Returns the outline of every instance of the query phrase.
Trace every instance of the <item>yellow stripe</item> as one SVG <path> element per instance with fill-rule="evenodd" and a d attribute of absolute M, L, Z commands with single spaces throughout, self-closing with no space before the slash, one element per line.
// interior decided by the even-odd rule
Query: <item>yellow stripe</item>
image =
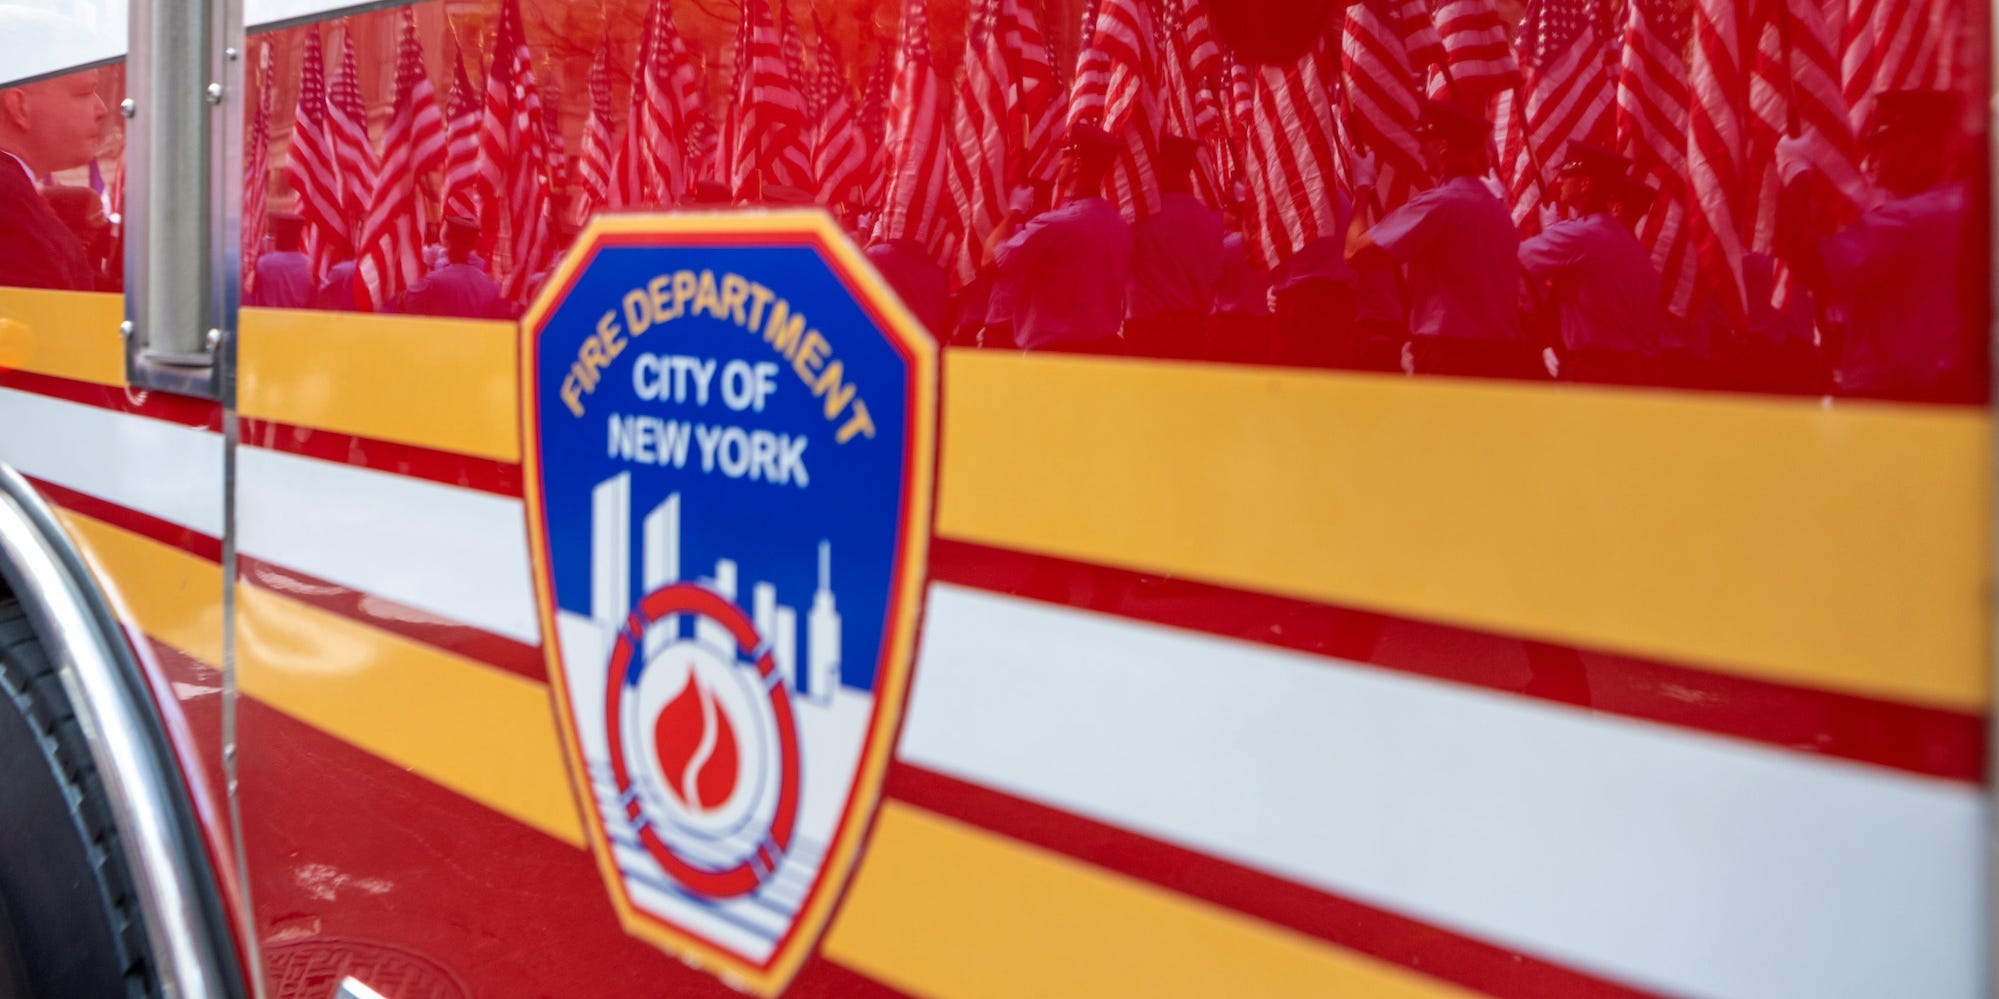
<path fill-rule="evenodd" d="M 238 678 L 243 692 L 296 718 L 570 844 L 580 847 L 584 841 L 557 738 L 547 687 L 542 684 L 493 669 L 306 605 L 255 585 L 238 586 Z"/>
<path fill-rule="evenodd" d="M 57 514 L 119 616 L 154 638 L 214 667 L 221 663 L 222 573 L 218 564 L 83 514 L 56 507 Z"/>
<path fill-rule="evenodd" d="M 912 993 L 957 996 L 1184 996 L 1361 995 L 1382 999 L 1454 996 L 1469 994 L 1419 974 L 899 803 L 887 802 L 881 810 L 868 853 L 823 946 L 827 957 Z"/>
<path fill-rule="evenodd" d="M 296 310 L 243 309 L 240 318 L 239 409 L 243 416 L 400 442 L 510 462 L 520 460 L 515 390 L 516 326 L 511 323 L 325 313 Z"/>
<path fill-rule="evenodd" d="M 939 533 L 949 537 L 1664 658 L 1761 678 L 1977 711 L 1989 700 L 1984 635 L 1990 425 L 1985 411 L 1550 387 L 956 351 L 947 354 Z"/>
<path fill-rule="evenodd" d="M 108 385 L 125 385 L 123 348 L 118 329 L 123 317 L 123 298 L 118 294 L 0 288 L 0 371 L 14 369 Z"/>

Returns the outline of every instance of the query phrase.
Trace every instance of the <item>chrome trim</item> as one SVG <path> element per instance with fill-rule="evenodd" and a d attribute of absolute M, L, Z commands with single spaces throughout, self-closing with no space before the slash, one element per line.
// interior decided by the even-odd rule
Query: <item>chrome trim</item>
<path fill-rule="evenodd" d="M 0 465 L 0 569 L 45 647 L 86 738 L 115 823 L 163 996 L 176 997 L 241 996 L 242 988 L 219 896 L 173 758 L 136 665 L 115 620 L 45 504 L 17 472 Z"/>
<path fill-rule="evenodd" d="M 132 107 L 127 133 L 126 318 L 135 331 L 125 342 L 127 379 L 134 386 L 217 399 L 219 386 L 207 330 L 233 330 L 238 269 L 232 263 L 240 229 L 240 149 L 242 74 L 241 59 L 230 57 L 241 48 L 241 0 L 134 0 L 130 16 L 128 92 Z"/>

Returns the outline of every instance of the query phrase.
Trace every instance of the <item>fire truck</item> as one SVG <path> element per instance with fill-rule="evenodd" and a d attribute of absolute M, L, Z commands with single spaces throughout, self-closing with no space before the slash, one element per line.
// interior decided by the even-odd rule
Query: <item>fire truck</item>
<path fill-rule="evenodd" d="M 0 995 L 39 996 L 1152 995 L 1958 997 L 1992 994 L 1990 718 L 1993 666 L 1989 8 L 1960 0 L 1377 0 L 1221 3 L 1216 0 L 24 0 L 0 10 Z"/>

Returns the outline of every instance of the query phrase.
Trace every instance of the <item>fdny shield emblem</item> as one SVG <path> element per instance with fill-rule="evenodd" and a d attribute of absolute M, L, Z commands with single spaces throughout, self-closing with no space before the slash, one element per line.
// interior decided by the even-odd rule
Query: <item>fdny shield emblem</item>
<path fill-rule="evenodd" d="M 522 323 L 524 466 L 544 647 L 580 808 L 612 902 L 628 931 L 758 994 L 781 991 L 821 936 L 864 845 L 908 690 L 933 500 L 937 365 L 935 345 L 827 215 L 805 212 L 599 218 L 588 227 Z"/>

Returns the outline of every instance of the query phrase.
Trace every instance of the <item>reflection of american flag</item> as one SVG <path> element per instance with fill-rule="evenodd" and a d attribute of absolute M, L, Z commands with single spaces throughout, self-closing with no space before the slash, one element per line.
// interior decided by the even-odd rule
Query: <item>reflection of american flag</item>
<path fill-rule="evenodd" d="M 1358 0 L 1347 9 L 1341 56 L 1342 80 L 1350 107 L 1346 118 L 1355 144 L 1372 152 L 1378 164 L 1378 192 L 1384 208 L 1394 208 L 1427 182 L 1427 172 L 1415 131 L 1421 108 L 1412 46 L 1418 54 L 1430 49 L 1435 36 L 1424 21 L 1420 30 L 1409 29 L 1410 20 L 1394 0 Z M 1324 72 L 1324 67 L 1299 65 L 1283 72 L 1271 67 L 1250 70 L 1255 88 L 1249 140 L 1252 147 L 1258 142 L 1258 118 L 1275 121 L 1272 126 L 1282 132 L 1285 117 L 1299 119 L 1308 113 L 1297 106 L 1309 99 L 1315 77 Z M 1273 158 L 1286 143 L 1268 136 L 1263 139 L 1273 150 L 1262 155 Z"/>
<path fill-rule="evenodd" d="M 813 186 L 811 151 L 815 123 L 819 121 L 820 110 L 815 103 L 804 66 L 803 45 L 791 14 L 789 3 L 780 1 L 782 18 L 779 24 L 779 39 L 785 70 L 783 86 L 789 93 L 779 99 L 795 102 L 803 112 L 796 126 L 777 138 L 773 166 L 774 182 L 809 191 Z"/>
<path fill-rule="evenodd" d="M 1747 318 L 1742 262 L 1744 224 L 1750 219 L 1747 210 L 1747 64 L 1745 60 L 1748 6 L 1735 0 L 1698 0 L 1693 9 L 1693 27 L 1687 74 L 1691 102 L 1688 125 L 1688 172 L 1693 208 L 1690 219 L 1703 286 L 1732 325 L 1741 327 Z"/>
<path fill-rule="evenodd" d="M 374 149 L 368 133 L 366 108 L 359 88 L 354 39 L 351 27 L 343 35 L 343 61 L 327 93 L 327 128 L 339 174 L 339 202 L 342 208 L 341 225 L 350 245 L 359 247 L 355 236 L 371 202 L 378 168 Z"/>
<path fill-rule="evenodd" d="M 983 263 L 985 241 L 998 225 L 1005 207 L 1008 190 L 1008 100 L 1012 89 L 1005 28 L 1000 24 L 1002 0 L 980 0 L 972 15 L 954 119 L 954 137 L 949 149 L 947 180 L 963 230 L 949 268 L 954 288 L 971 280 Z"/>
<path fill-rule="evenodd" d="M 1811 133 L 1825 140 L 1807 147 L 1816 152 L 1813 164 L 1847 203 L 1834 210 L 1848 209 L 1864 200 L 1867 184 L 1860 174 L 1860 149 L 1849 118 L 1848 104 L 1840 86 L 1834 35 L 1816 0 L 1764 0 L 1758 34 L 1758 49 L 1752 72 L 1749 102 L 1756 152 L 1752 160 L 1769 168 L 1766 186 L 1775 186 L 1773 145 L 1779 136 L 1792 132 Z M 1768 251 L 1773 246 L 1774 198 L 1763 198 L 1758 210 L 1757 249 Z"/>
<path fill-rule="evenodd" d="M 1857 129 L 1865 126 L 1875 94 L 1890 90 L 1946 88 L 1960 82 L 1953 79 L 1965 27 L 1965 5 L 1959 0 L 1851 0 L 1840 37 L 1841 78 L 1845 97 L 1852 111 L 1851 124 Z"/>
<path fill-rule="evenodd" d="M 816 200 L 827 205 L 851 205 L 858 202 L 863 173 L 868 164 L 868 145 L 860 130 L 849 86 L 832 42 L 815 13 L 817 105 L 819 109 L 814 138 L 812 162 Z"/>
<path fill-rule="evenodd" d="M 1546 181 L 1535 168 L 1557 162 L 1570 141 L 1587 141 L 1609 146 L 1614 139 L 1612 81 L 1605 58 L 1605 40 L 1597 20 L 1600 13 L 1590 0 L 1531 0 L 1520 26 L 1519 46 L 1524 78 L 1518 106 L 1510 106 L 1505 131 L 1507 139 L 1502 156 L 1508 167 L 1515 222 L 1531 226 L 1541 205 Z"/>
<path fill-rule="evenodd" d="M 1630 0 L 1621 57 L 1617 96 L 1616 124 L 1620 149 L 1632 159 L 1637 175 L 1657 186 L 1659 194 L 1638 227 L 1638 239 L 1651 249 L 1653 261 L 1662 275 L 1667 306 L 1682 317 L 1689 312 L 1695 283 L 1693 250 L 1686 216 L 1688 203 L 1687 126 L 1689 99 L 1684 56 L 1690 23 L 1685 12 L 1677 10 L 1673 0 Z"/>
<path fill-rule="evenodd" d="M 931 61 L 928 20 L 924 0 L 905 0 L 897 70 L 889 103 L 891 115 L 885 142 L 886 191 L 877 233 L 881 239 L 911 239 L 926 247 L 934 261 L 945 262 L 951 231 L 945 209 L 945 121 L 938 107 L 940 86 Z"/>
<path fill-rule="evenodd" d="M 795 148 L 806 126 L 805 103 L 785 64 L 781 40 L 766 0 L 747 0 L 737 32 L 732 98 L 724 120 L 724 154 L 730 158 L 724 178 L 738 198 L 748 197 L 760 183 L 794 183 L 803 180 L 794 173 L 801 164 L 809 172 L 809 158 L 794 162 Z"/>
<path fill-rule="evenodd" d="M 546 131 L 529 49 L 525 40 L 518 0 L 503 0 L 492 63 L 487 80 L 485 113 L 481 138 L 481 179 L 495 195 L 488 199 L 490 239 L 499 214 L 495 206 L 504 206 L 509 237 L 508 250 L 509 265 L 503 285 L 507 296 L 518 300 L 531 291 L 527 282 L 542 263 L 548 247 Z"/>
<path fill-rule="evenodd" d="M 1154 21 L 1145 0 L 1100 0 L 1083 59 L 1090 66 L 1087 73 L 1079 72 L 1071 102 L 1070 122 L 1087 121 L 1093 110 L 1100 109 L 1100 127 L 1121 142 L 1105 193 L 1131 221 L 1157 212 L 1160 196 L 1155 159 L 1164 124 L 1161 97 L 1160 57 Z"/>
<path fill-rule="evenodd" d="M 1161 22 L 1161 70 L 1167 132 L 1195 141 L 1200 146 L 1194 175 L 1196 192 L 1209 206 L 1220 207 L 1224 202 L 1223 182 L 1227 152 L 1218 91 L 1222 64 L 1221 49 L 1202 5 L 1181 0 L 1168 0 Z"/>
<path fill-rule="evenodd" d="M 1333 60 L 1339 22 L 1331 17 L 1318 42 L 1294 63 L 1243 69 L 1250 83 L 1244 169 L 1248 192 L 1243 224 L 1249 245 L 1262 267 L 1274 267 L 1313 239 L 1344 236 L 1338 228 L 1335 182 L 1336 171 Z M 1348 12 L 1348 41 L 1368 37 L 1355 31 L 1356 23 L 1365 31 L 1370 27 L 1363 3 L 1354 5 Z M 1395 81 L 1408 94 L 1414 77 Z M 1349 70 L 1350 75 L 1370 72 L 1357 64 Z"/>
<path fill-rule="evenodd" d="M 448 101 L 448 130 L 447 153 L 443 188 L 444 214 L 478 219 L 480 212 L 475 190 L 479 167 L 480 127 L 480 107 L 478 93 L 471 84 L 463 64 L 463 53 L 455 51 L 451 60 L 454 78 Z"/>
<path fill-rule="evenodd" d="M 1433 13 L 1433 20 L 1443 53 L 1443 63 L 1453 88 L 1451 97 L 1472 106 L 1483 105 L 1492 93 L 1516 87 L 1521 81 L 1519 66 L 1504 24 L 1491 0 L 1440 0 Z"/>
<path fill-rule="evenodd" d="M 645 14 L 631 92 L 624 140 L 617 149 L 612 174 L 611 204 L 623 207 L 651 204 L 672 205 L 683 199 L 692 185 L 688 139 L 695 116 L 699 113 L 696 79 L 666 0 L 651 0 Z"/>
<path fill-rule="evenodd" d="M 609 66 L 611 51 L 608 34 L 592 67 L 589 83 L 590 112 L 583 133 L 583 148 L 577 173 L 581 191 L 578 218 L 586 218 L 593 212 L 610 203 L 612 129 Z"/>
<path fill-rule="evenodd" d="M 356 272 L 357 303 L 363 311 L 379 311 L 423 276 L 422 241 L 425 214 L 418 180 L 442 167 L 445 156 L 444 125 L 432 85 L 424 69 L 422 46 L 417 37 L 414 15 L 405 8 L 397 59 L 395 105 L 383 139 L 385 153 L 370 211 L 363 226 Z"/>
<path fill-rule="evenodd" d="M 245 201 L 241 223 L 241 276 L 240 293 L 242 301 L 250 301 L 254 291 L 256 266 L 266 231 L 266 203 L 268 188 L 270 123 L 274 109 L 274 93 L 272 75 L 272 49 L 268 42 L 259 45 L 259 64 L 256 79 L 258 102 L 245 142 L 244 167 Z"/>
<path fill-rule="evenodd" d="M 299 210 L 307 222 L 307 243 L 314 280 L 322 278 L 328 266 L 347 250 L 348 240 L 339 191 L 338 171 L 326 129 L 325 75 L 321 39 L 316 24 L 305 39 L 299 94 L 291 139 L 287 150 L 286 167 L 291 184 L 299 195 Z"/>
<path fill-rule="evenodd" d="M 878 38 L 875 66 L 864 89 L 859 116 L 859 126 L 868 148 L 862 204 L 873 211 L 882 207 L 887 184 L 886 139 L 888 107 L 894 73 L 890 47 Z"/>

